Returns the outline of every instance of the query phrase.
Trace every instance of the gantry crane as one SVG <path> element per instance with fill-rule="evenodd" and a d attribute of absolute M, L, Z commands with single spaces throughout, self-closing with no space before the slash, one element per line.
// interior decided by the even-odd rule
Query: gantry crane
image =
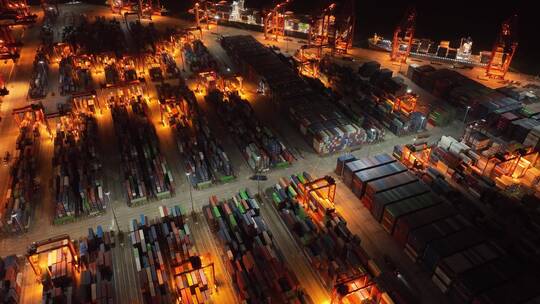
<path fill-rule="evenodd" d="M 216 16 L 216 4 L 208 0 L 204 0 L 195 2 L 194 8 L 189 10 L 189 12 L 195 15 L 196 26 L 199 28 L 201 27 L 201 23 L 206 23 L 206 29 L 209 30 L 211 26 L 209 25 L 217 22 L 214 17 Z"/>
<path fill-rule="evenodd" d="M 379 295 L 379 291 L 377 290 L 375 282 L 371 279 L 367 273 L 358 273 L 348 277 L 337 279 L 335 282 L 331 297 L 330 304 L 344 303 L 343 299 L 347 298 L 347 296 L 355 293 L 364 291 L 363 296 L 371 298 L 377 298 Z"/>
<path fill-rule="evenodd" d="M 272 39 L 276 41 L 278 40 L 279 36 L 285 36 L 285 14 L 284 10 L 287 5 L 292 1 L 290 0 L 286 0 L 279 3 L 266 13 L 265 12 L 263 20 L 264 24 L 264 31 L 265 39 Z"/>
<path fill-rule="evenodd" d="M 302 204 L 307 205 L 311 202 L 316 205 L 318 210 L 324 211 L 324 213 L 331 213 L 335 211 L 334 198 L 335 200 L 336 184 L 334 179 L 330 176 L 325 176 L 303 184 L 302 187 L 302 195 L 300 196 L 300 200 Z"/>
<path fill-rule="evenodd" d="M 12 114 L 16 122 L 20 125 L 30 122 L 33 123 L 41 123 L 45 127 L 48 134 L 52 137 L 52 132 L 47 120 L 47 116 L 45 113 L 45 109 L 42 103 L 38 103 L 32 104 L 19 108 L 13 109 Z"/>
<path fill-rule="evenodd" d="M 518 45 L 517 36 L 517 15 L 513 15 L 502 23 L 498 37 L 493 46 L 492 53 L 489 62 L 486 67 L 486 76 L 498 79 L 504 79 L 505 76 L 509 68 Z"/>
<path fill-rule="evenodd" d="M 37 18 L 37 14 L 31 14 L 29 7 L 26 0 L 0 0 L 0 20 L 12 20 L 12 25 L 26 25 L 35 23 Z"/>
<path fill-rule="evenodd" d="M 58 250 L 66 250 L 66 252 L 69 256 L 70 264 L 76 271 L 80 271 L 80 263 L 78 259 L 77 253 L 69 236 L 65 234 L 58 236 L 49 239 L 37 242 L 33 242 L 29 247 L 26 254 L 26 258 L 33 270 L 36 277 L 40 279 L 42 284 L 48 284 L 54 287 L 54 285 L 51 279 L 50 270 L 47 264 L 44 268 L 41 262 L 50 252 Z M 43 275 L 45 271 L 50 275 Z"/>
<path fill-rule="evenodd" d="M 320 14 L 311 21 L 310 28 L 308 35 L 308 45 L 311 47 L 319 47 L 319 57 L 321 57 L 322 50 L 325 46 L 331 48 L 332 54 L 339 53 L 345 54 L 352 46 L 355 24 L 355 6 L 356 0 L 349 0 L 347 1 L 333 2 L 322 9 Z"/>
<path fill-rule="evenodd" d="M 417 15 L 416 11 L 414 7 L 410 7 L 407 11 L 399 25 L 396 28 L 394 32 L 392 46 L 391 56 L 391 60 L 402 63 L 406 62 L 410 52 L 414 36 L 416 25 L 416 19 Z"/>
<path fill-rule="evenodd" d="M 110 0 L 111 11 L 118 14 L 122 15 L 129 14 L 136 14 L 139 19 L 151 19 L 153 15 L 161 15 L 161 7 L 160 0 L 156 0 L 156 4 L 151 0 Z"/>

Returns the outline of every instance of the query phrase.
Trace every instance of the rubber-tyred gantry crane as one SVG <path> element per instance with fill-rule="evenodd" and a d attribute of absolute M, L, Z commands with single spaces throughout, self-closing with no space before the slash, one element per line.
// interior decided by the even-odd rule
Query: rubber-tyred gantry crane
<path fill-rule="evenodd" d="M 392 45 L 391 56 L 391 60 L 394 61 L 404 63 L 407 59 L 410 53 L 411 48 L 414 36 L 416 25 L 416 19 L 417 15 L 415 7 L 410 7 L 407 11 L 399 25 L 396 28 L 394 32 Z"/>
<path fill-rule="evenodd" d="M 32 24 L 36 22 L 37 16 L 36 14 L 31 14 L 29 7 L 26 0 L 0 0 L 0 20 L 12 20 L 12 25 L 23 25 Z"/>
<path fill-rule="evenodd" d="M 311 48 L 315 46 L 319 47 L 319 54 L 322 54 L 322 48 L 327 47 L 331 48 L 332 54 L 337 53 L 346 54 L 348 50 L 352 45 L 356 20 L 355 19 L 355 6 L 356 0 L 349 0 L 347 1 L 332 2 L 322 9 L 320 14 L 311 21 L 310 28 L 308 35 L 308 44 Z"/>
<path fill-rule="evenodd" d="M 486 76 L 491 77 L 489 78 L 503 79 L 507 73 L 514 55 L 517 49 L 518 44 L 517 37 L 517 15 L 513 15 L 502 23 L 498 37 L 493 46 L 492 53 L 489 62 L 486 67 Z"/>
<path fill-rule="evenodd" d="M 153 15 L 161 15 L 161 7 L 160 0 L 156 0 L 155 3 L 151 0 L 109 0 L 110 2 L 111 11 L 118 14 L 122 15 L 129 14 L 136 14 L 139 19 L 151 19 Z"/>
<path fill-rule="evenodd" d="M 285 36 L 285 8 L 292 0 L 285 0 L 275 5 L 272 9 L 267 12 L 265 12 L 263 20 L 264 24 L 264 31 L 265 39 L 271 39 L 277 41 L 280 36 Z"/>
<path fill-rule="evenodd" d="M 211 29 L 209 25 L 217 22 L 214 17 L 216 16 L 216 5 L 214 2 L 207 0 L 202 0 L 196 2 L 193 8 L 188 11 L 195 15 L 196 27 L 200 28 L 202 23 L 204 23 L 207 30 Z"/>

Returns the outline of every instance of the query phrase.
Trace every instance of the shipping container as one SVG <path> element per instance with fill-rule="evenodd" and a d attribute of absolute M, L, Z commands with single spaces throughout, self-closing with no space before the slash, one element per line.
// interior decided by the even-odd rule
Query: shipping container
<path fill-rule="evenodd" d="M 446 293 L 453 282 L 458 275 L 472 269 L 496 259 L 505 254 L 505 252 L 499 246 L 492 242 L 484 242 L 441 259 L 437 264 L 431 279 L 442 292 Z"/>
<path fill-rule="evenodd" d="M 148 107 L 142 96 L 113 96 L 110 101 L 113 120 L 121 154 L 123 168 L 124 184 L 127 195 L 128 205 L 133 206 L 147 202 L 150 197 L 160 199 L 170 197 L 174 192 L 174 181 L 166 160 L 162 155 L 159 148 L 159 140 L 154 127 L 147 113 Z"/>
<path fill-rule="evenodd" d="M 416 175 L 408 170 L 404 172 L 400 173 L 390 176 L 376 180 L 368 184 L 366 190 L 365 194 L 362 200 L 367 209 L 371 211 L 372 207 L 371 203 L 373 198 L 378 194 L 381 193 L 410 184 L 415 183 L 419 181 Z"/>
<path fill-rule="evenodd" d="M 295 158 L 278 137 L 268 127 L 263 125 L 255 115 L 254 111 L 248 101 L 242 98 L 236 93 L 230 93 L 226 95 L 217 90 L 212 90 L 205 98 L 207 102 L 213 103 L 216 107 L 216 112 L 221 118 L 225 126 L 233 137 L 250 168 L 255 172 L 264 172 L 272 168 L 282 168 L 291 165 Z"/>
<path fill-rule="evenodd" d="M 497 288 L 505 283 L 518 277 L 525 270 L 524 265 L 509 257 L 503 257 L 468 271 L 460 275 L 455 281 L 449 291 L 450 298 L 457 303 L 470 303 L 474 298 L 482 293 L 491 289 Z"/>
<path fill-rule="evenodd" d="M 229 36 L 221 38 L 221 44 L 231 59 L 238 67 L 244 77 L 258 84 L 258 91 L 271 96 L 272 100 L 279 104 L 283 112 L 286 112 L 291 120 L 300 131 L 310 146 L 319 154 L 324 155 L 343 151 L 349 148 L 358 147 L 366 141 L 366 131 L 350 119 L 342 112 L 338 110 L 323 96 L 313 91 L 311 87 L 299 76 L 295 70 L 284 62 L 275 54 L 251 36 Z"/>
<path fill-rule="evenodd" d="M 423 194 L 403 200 L 399 202 L 385 206 L 381 223 L 384 229 L 390 234 L 392 234 L 395 226 L 396 221 L 401 217 L 432 206 L 443 202 L 443 199 L 439 197 L 431 192 L 428 192 Z"/>
<path fill-rule="evenodd" d="M 394 227 L 393 236 L 401 247 L 405 246 L 410 231 L 411 231 L 437 221 L 456 215 L 457 212 L 451 204 L 445 202 L 423 209 L 417 211 L 408 215 L 400 217 L 396 222 Z"/>
<path fill-rule="evenodd" d="M 311 203 L 301 203 L 299 199 L 303 192 L 302 184 L 312 180 L 311 176 L 305 172 L 301 174 L 296 174 L 286 178 L 281 178 L 278 184 L 272 187 L 272 205 L 276 208 L 282 219 L 296 241 L 300 245 L 311 264 L 327 286 L 331 286 L 337 277 L 352 275 L 356 270 L 367 274 L 368 256 L 360 245 L 360 239 L 349 231 L 346 221 L 336 212 L 328 213 L 322 216 Z"/>
<path fill-rule="evenodd" d="M 425 185 L 422 181 L 418 181 L 392 189 L 390 190 L 375 194 L 372 199 L 368 197 L 363 198 L 364 204 L 367 206 L 372 205 L 371 212 L 374 218 L 379 222 L 381 221 L 385 207 L 390 204 L 398 202 L 408 198 L 420 195 L 429 192 L 429 187 Z"/>
<path fill-rule="evenodd" d="M 93 216 L 103 213 L 105 209 L 103 183 L 97 137 L 97 121 L 93 115 L 80 112 L 74 113 L 60 118 L 54 138 L 54 155 L 52 160 L 53 176 L 53 186 L 56 205 L 54 224 L 61 224 L 70 222 L 79 217 L 86 216 Z"/>
<path fill-rule="evenodd" d="M 422 258 L 426 247 L 432 242 L 440 239 L 472 226 L 472 224 L 459 214 L 452 217 L 440 220 L 426 226 L 421 227 L 411 231 L 409 233 L 405 247 L 405 253 L 415 262 Z"/>
<path fill-rule="evenodd" d="M 39 201 L 36 192 L 39 188 L 39 180 L 37 176 L 37 160 L 39 156 L 41 138 L 38 125 L 33 122 L 24 121 L 19 130 L 19 134 L 16 140 L 16 146 L 8 178 L 5 182 L 7 186 L 7 190 L 0 201 L 0 230 L 8 234 L 25 232 L 29 227 L 31 221 L 30 217 L 35 207 L 34 205 Z"/>
<path fill-rule="evenodd" d="M 401 173 L 407 171 L 407 169 L 404 165 L 399 162 L 394 162 L 385 165 L 368 169 L 354 173 L 351 188 L 352 192 L 359 198 L 363 197 L 367 187 L 368 183 L 372 182 L 378 179 Z"/>
<path fill-rule="evenodd" d="M 348 154 L 338 157 L 336 168 L 334 172 L 339 176 L 343 178 L 344 168 L 345 170 L 345 165 L 350 162 L 358 160 L 351 154 Z"/>
<path fill-rule="evenodd" d="M 234 285 L 242 301 L 249 303 L 261 303 L 269 301 L 279 303 L 293 303 L 298 300 L 297 295 L 299 284 L 294 274 L 286 265 L 283 259 L 283 255 L 275 243 L 272 234 L 264 220 L 260 215 L 257 199 L 249 194 L 247 190 L 243 190 L 231 199 L 220 201 L 213 195 L 209 200 L 209 205 L 203 208 L 212 212 L 204 212 L 211 226 L 218 227 L 217 234 L 219 242 L 226 253 L 226 263 L 232 277 Z"/>
<path fill-rule="evenodd" d="M 361 171 L 381 166 L 396 162 L 394 158 L 388 154 L 384 153 L 386 154 L 381 154 L 370 157 L 359 159 L 361 160 L 356 160 L 345 163 L 344 169 L 342 175 L 344 183 L 350 188 L 352 184 L 353 177 L 355 173 Z"/>
<path fill-rule="evenodd" d="M 22 268 L 18 265 L 22 264 L 23 266 L 25 264 L 14 255 L 4 257 L 0 257 L 0 302 L 5 303 L 20 303 L 22 290 L 23 276 Z"/>
<path fill-rule="evenodd" d="M 485 241 L 485 236 L 475 228 L 469 228 L 457 232 L 441 239 L 436 240 L 427 245 L 422 259 L 424 267 L 432 274 L 435 268 L 441 259 L 453 254 L 467 249 L 480 243 Z"/>

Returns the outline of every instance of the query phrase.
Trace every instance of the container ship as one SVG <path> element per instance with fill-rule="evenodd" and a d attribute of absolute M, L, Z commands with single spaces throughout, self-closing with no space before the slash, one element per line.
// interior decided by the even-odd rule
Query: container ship
<path fill-rule="evenodd" d="M 489 51 L 482 51 L 477 54 L 472 54 L 472 46 L 473 42 L 471 38 L 462 38 L 458 48 L 452 47 L 451 48 L 450 41 L 441 41 L 437 44 L 431 40 L 427 39 L 414 38 L 411 47 L 410 56 L 418 59 L 429 60 L 433 62 L 439 62 L 453 64 L 462 64 L 466 66 L 479 66 L 484 67 L 489 63 L 491 52 Z M 376 34 L 373 37 L 368 39 L 369 48 L 381 51 L 391 52 L 392 48 L 392 40 L 386 39 Z M 407 47 L 407 42 L 400 39 L 400 49 L 405 51 Z"/>

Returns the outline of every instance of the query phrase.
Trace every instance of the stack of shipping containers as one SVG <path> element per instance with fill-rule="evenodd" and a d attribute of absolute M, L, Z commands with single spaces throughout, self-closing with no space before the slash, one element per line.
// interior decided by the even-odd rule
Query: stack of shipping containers
<path fill-rule="evenodd" d="M 414 64 L 409 66 L 407 74 L 410 79 L 422 88 L 452 105 L 464 110 L 467 106 L 470 107 L 469 115 L 490 120 L 496 119 L 504 113 L 518 110 L 522 107 L 521 103 L 516 100 L 504 95 L 460 74 L 459 72 L 447 69 L 436 69 L 430 66 L 419 66 Z M 439 109 L 441 116 L 446 116 L 444 106 Z M 438 116 L 431 119 L 438 119 Z"/>
<path fill-rule="evenodd" d="M 294 123 L 317 153 L 322 154 L 329 154 L 360 145 L 366 140 L 366 131 L 348 118 L 342 112 L 337 110 L 321 95 L 312 92 L 308 84 L 301 79 L 293 69 L 279 59 L 277 55 L 250 36 L 230 36 L 221 39 L 221 44 L 246 78 L 257 83 L 263 91 L 271 94 L 273 98 L 289 116 Z"/>
<path fill-rule="evenodd" d="M 208 302 L 211 296 L 212 276 L 212 271 L 203 264 L 196 250 L 191 232 L 178 206 L 169 207 L 159 206 L 160 215 L 157 219 L 149 219 L 142 214 L 139 220 L 131 220 L 129 236 L 131 242 L 135 262 L 135 266 L 144 303 L 175 303 L 179 301 L 183 303 L 203 303 Z"/>
<path fill-rule="evenodd" d="M 33 204 L 35 200 L 37 160 L 40 148 L 40 134 L 38 128 L 33 128 L 31 124 L 25 124 L 20 127 L 20 131 L 16 143 L 16 149 L 12 166 L 11 167 L 9 179 L 7 182 L 7 191 L 2 200 L 3 207 L 0 211 L 0 226 L 2 231 L 9 233 L 14 233 L 26 231 L 30 221 L 30 217 L 34 208 Z"/>
<path fill-rule="evenodd" d="M 158 139 L 154 126 L 146 114 L 146 103 L 139 97 L 135 100 L 123 100 L 119 97 L 112 102 L 112 115 L 119 144 L 123 167 L 123 173 L 125 180 L 124 184 L 127 194 L 129 205 L 137 205 L 145 202 L 150 198 L 158 198 L 171 197 L 173 190 L 173 180 L 172 173 L 169 169 L 166 160 L 160 153 Z"/>
<path fill-rule="evenodd" d="M 509 256 L 496 242 L 489 240 L 481 230 L 475 227 L 458 211 L 457 207 L 449 203 L 442 197 L 434 194 L 426 184 L 406 172 L 389 175 L 384 168 L 396 164 L 392 162 L 385 165 L 364 169 L 366 163 L 370 163 L 379 156 L 357 160 L 350 154 L 338 158 L 336 173 L 343 176 L 344 183 L 354 185 L 354 177 L 358 175 L 357 188 L 355 193 L 387 232 L 392 235 L 399 245 L 404 248 L 406 254 L 415 262 L 419 263 L 427 270 L 436 286 L 460 303 L 469 303 L 475 299 L 492 297 L 487 291 L 503 284 L 508 280 L 527 276 L 527 270 L 517 265 L 517 259 Z M 538 296 L 538 291 L 527 290 L 527 298 Z M 481 281 L 484 276 L 490 276 L 489 280 Z M 369 173 L 374 170 L 382 172 L 378 174 Z M 453 149 L 462 149 L 457 146 Z"/>
<path fill-rule="evenodd" d="M 102 184 L 101 164 L 98 153 L 97 130 L 97 122 L 94 116 L 81 113 L 60 117 L 54 140 L 54 156 L 52 160 L 54 176 L 53 181 L 54 195 L 56 203 L 55 224 L 69 222 L 80 216 L 95 215 L 104 211 L 104 196 Z"/>
<path fill-rule="evenodd" d="M 230 160 L 219 142 L 211 131 L 206 118 L 199 108 L 197 102 L 195 94 L 190 90 L 181 78 L 179 86 L 171 86 L 167 84 L 158 85 L 158 92 L 161 105 L 161 111 L 167 113 L 169 123 L 175 131 L 178 149 L 184 160 L 186 172 L 191 172 L 190 180 L 194 187 L 199 189 L 207 187 L 216 182 L 225 182 L 234 179 L 234 174 Z"/>
<path fill-rule="evenodd" d="M 292 175 L 288 178 L 283 178 L 271 189 L 272 203 L 296 241 L 302 248 L 313 268 L 317 271 L 323 282 L 329 289 L 333 288 L 333 282 L 339 279 L 363 276 L 367 278 L 378 275 L 378 273 L 369 274 L 367 268 L 370 260 L 367 254 L 360 245 L 360 239 L 349 231 L 346 221 L 342 217 L 326 204 L 321 204 L 319 195 L 308 195 L 307 202 L 302 198 L 304 191 L 303 184 L 313 180 L 308 173 Z M 374 299 L 380 296 L 375 290 L 381 288 L 374 285 L 365 289 L 373 293 L 365 298 Z"/>
<path fill-rule="evenodd" d="M 115 295 L 113 275 L 113 258 L 112 249 L 115 245 L 114 236 L 108 231 L 103 231 L 102 227 L 98 226 L 95 232 L 90 228 L 87 236 L 80 239 L 78 244 L 79 246 L 79 262 L 81 266 L 80 273 L 80 282 L 77 288 L 78 299 L 83 302 L 102 303 L 112 303 L 115 299 Z"/>
<path fill-rule="evenodd" d="M 0 302 L 5 303 L 20 303 L 20 300 L 22 288 L 22 275 L 23 275 L 21 267 L 18 265 L 22 262 L 14 255 L 4 257 L 0 257 Z"/>
<path fill-rule="evenodd" d="M 267 302 L 286 303 L 299 302 L 298 290 L 299 286 L 298 280 L 292 271 L 285 265 L 283 255 L 275 243 L 272 234 L 264 220 L 260 215 L 259 202 L 245 191 L 241 191 L 239 194 L 228 200 L 220 201 L 214 196 L 209 199 L 210 204 L 204 208 L 205 214 L 208 221 L 218 235 L 218 239 L 225 250 L 228 262 L 226 267 L 232 278 L 241 300 L 250 303 L 260 303 Z"/>
<path fill-rule="evenodd" d="M 269 128 L 261 124 L 255 116 L 255 114 L 248 101 L 241 98 L 238 94 L 232 93 L 225 96 L 219 91 L 215 90 L 206 95 L 206 100 L 213 103 L 216 107 L 218 115 L 222 118 L 225 125 L 233 136 L 247 162 L 252 170 L 256 172 L 263 172 L 276 167 L 285 167 L 290 165 L 294 159 L 291 153 L 287 150 L 285 146 L 273 133 Z"/>

